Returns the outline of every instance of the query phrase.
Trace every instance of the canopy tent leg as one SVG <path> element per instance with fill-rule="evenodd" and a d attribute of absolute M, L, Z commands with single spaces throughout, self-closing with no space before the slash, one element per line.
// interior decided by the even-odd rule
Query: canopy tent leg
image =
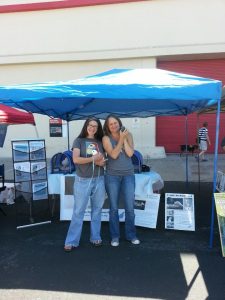
<path fill-rule="evenodd" d="M 200 126 L 199 118 L 199 114 L 197 114 L 197 135 L 196 135 L 198 146 L 198 156 L 200 152 L 200 145 L 198 135 L 199 130 Z M 198 168 L 198 189 L 200 192 L 200 179 L 201 181 L 200 172 L 200 164 L 199 155 L 197 160 Z"/>
<path fill-rule="evenodd" d="M 70 141 L 69 128 L 69 121 L 67 121 L 67 145 L 69 151 L 70 149 Z"/>
<path fill-rule="evenodd" d="M 211 249 L 213 245 L 214 231 L 214 219 L 215 211 L 215 203 L 214 194 L 216 190 L 216 184 L 217 170 L 218 152 L 218 142 L 219 136 L 220 118 L 220 99 L 218 99 L 217 106 L 216 125 L 215 141 L 214 160 L 214 167 L 213 186 L 213 192 L 212 199 L 211 212 L 211 216 L 210 235 L 210 239 L 209 246 Z"/>
<path fill-rule="evenodd" d="M 187 151 L 188 152 L 187 148 L 188 142 L 188 115 L 186 115 L 185 120 L 185 138 L 186 152 L 185 150 L 186 154 L 186 188 L 188 189 L 189 178 L 188 173 L 188 155 Z"/>

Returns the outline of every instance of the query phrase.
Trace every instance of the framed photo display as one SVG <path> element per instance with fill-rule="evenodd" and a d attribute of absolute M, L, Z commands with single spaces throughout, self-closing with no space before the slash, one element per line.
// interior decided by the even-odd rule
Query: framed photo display
<path fill-rule="evenodd" d="M 19 226 L 16 228 L 31 226 L 43 223 L 49 223 L 50 211 L 48 197 L 47 165 L 46 160 L 46 156 L 45 141 L 42 139 L 30 139 L 26 140 L 12 140 L 12 150 L 14 173 L 15 195 L 15 201 L 17 208 L 17 222 L 19 219 Z"/>

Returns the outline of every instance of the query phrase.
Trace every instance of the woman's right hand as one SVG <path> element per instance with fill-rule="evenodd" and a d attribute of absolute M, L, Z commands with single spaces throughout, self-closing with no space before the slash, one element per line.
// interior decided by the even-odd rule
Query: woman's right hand
<path fill-rule="evenodd" d="M 129 135 L 129 131 L 126 129 L 123 131 L 120 130 L 120 139 L 122 139 L 124 141 L 127 137 Z"/>

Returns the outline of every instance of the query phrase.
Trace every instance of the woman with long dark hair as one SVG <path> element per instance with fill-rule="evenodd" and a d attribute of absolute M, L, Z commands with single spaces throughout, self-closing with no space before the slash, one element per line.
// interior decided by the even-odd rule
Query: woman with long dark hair
<path fill-rule="evenodd" d="M 88 202 L 90 197 L 91 211 L 90 234 L 90 241 L 94 246 L 98 246 L 102 245 L 102 241 L 100 233 L 101 229 L 101 212 L 105 197 L 104 174 L 104 166 L 105 162 L 102 140 L 103 132 L 101 122 L 95 118 L 88 118 L 85 122 L 80 134 L 75 140 L 73 144 L 73 160 L 76 165 L 76 171 L 74 187 L 74 206 L 72 218 L 65 242 L 64 250 L 68 252 L 79 246 L 83 223 L 83 219 Z"/>

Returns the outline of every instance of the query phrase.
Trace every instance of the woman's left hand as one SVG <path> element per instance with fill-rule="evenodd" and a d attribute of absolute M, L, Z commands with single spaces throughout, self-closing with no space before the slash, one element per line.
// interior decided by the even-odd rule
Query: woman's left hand
<path fill-rule="evenodd" d="M 102 168 L 105 164 L 105 160 L 104 156 L 101 160 L 95 161 L 95 165 L 102 166 Z"/>

